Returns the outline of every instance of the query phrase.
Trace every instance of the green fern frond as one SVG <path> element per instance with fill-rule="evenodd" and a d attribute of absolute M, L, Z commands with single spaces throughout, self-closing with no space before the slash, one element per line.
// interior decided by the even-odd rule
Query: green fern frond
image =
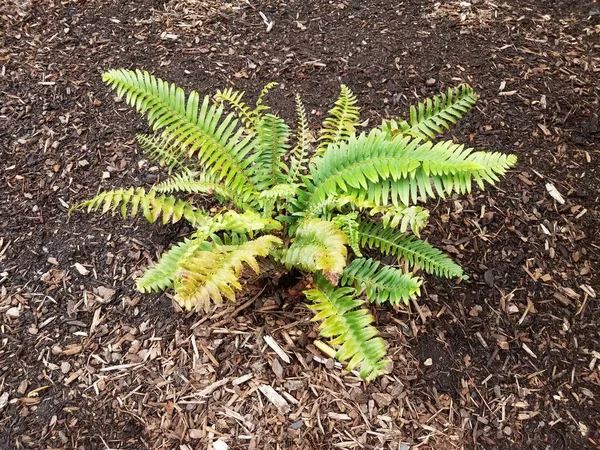
<path fill-rule="evenodd" d="M 140 211 L 149 223 L 153 223 L 162 215 L 162 224 L 170 222 L 175 223 L 184 218 L 193 225 L 205 221 L 207 216 L 200 210 L 189 203 L 171 196 L 163 195 L 157 196 L 155 191 L 151 190 L 147 192 L 142 188 L 130 188 L 126 190 L 122 188 L 114 190 L 103 191 L 93 198 L 74 206 L 70 209 L 87 209 L 88 212 L 102 209 L 101 214 L 110 212 L 114 215 L 118 209 L 122 217 L 126 218 L 128 214 L 133 217 Z"/>
<path fill-rule="evenodd" d="M 461 193 L 471 192 L 471 178 L 483 189 L 485 181 L 492 184 L 512 166 L 516 163 L 516 156 L 497 153 L 476 152 L 448 141 L 435 144 L 401 136 L 390 139 L 376 129 L 368 135 L 362 134 L 358 137 L 352 137 L 348 143 L 330 146 L 328 151 L 310 166 L 311 182 L 307 183 L 307 192 L 300 195 L 299 205 L 310 211 L 329 197 L 337 195 L 348 195 L 380 205 L 417 203 L 419 195 L 424 200 L 430 197 L 435 197 L 434 186 L 438 195 L 443 198 L 454 191 Z"/>
<path fill-rule="evenodd" d="M 410 121 L 396 120 L 384 121 L 382 128 L 385 132 L 392 136 L 399 134 L 415 136 L 424 139 L 433 139 L 437 136 L 442 134 L 460 119 L 474 106 L 478 97 L 470 86 L 464 84 L 454 88 L 449 88 L 447 92 L 427 99 L 410 108 Z"/>
<path fill-rule="evenodd" d="M 287 152 L 289 148 L 289 140 L 290 130 L 284 120 L 271 114 L 266 114 L 259 121 L 256 127 L 257 146 L 255 163 L 253 167 L 252 175 L 252 179 L 255 184 L 260 190 L 267 189 L 285 181 L 285 177 L 284 173 L 288 170 L 283 161 L 283 157 Z"/>
<path fill-rule="evenodd" d="M 295 267 L 312 272 L 322 271 L 327 278 L 336 284 L 338 275 L 341 274 L 346 264 L 347 251 L 346 246 L 347 240 L 345 234 L 331 222 L 318 219 L 311 219 L 305 221 L 297 228 L 292 243 L 284 253 L 282 261 L 288 268 Z"/>
<path fill-rule="evenodd" d="M 315 154 L 319 155 L 322 154 L 330 144 L 338 144 L 347 140 L 354 135 L 359 124 L 359 107 L 356 106 L 357 102 L 357 98 L 347 86 L 341 84 L 341 90 L 340 95 L 336 102 L 334 107 L 329 111 L 326 119 L 324 120 L 319 139 L 320 143 Z"/>
<path fill-rule="evenodd" d="M 420 287 L 423 281 L 418 277 L 414 277 L 409 273 L 405 273 L 392 267 L 384 265 L 377 261 L 370 259 L 356 258 L 345 268 L 339 284 L 346 286 L 353 286 L 359 291 L 364 288 L 366 297 L 372 302 L 379 304 L 388 302 L 397 307 L 403 301 L 406 305 L 412 299 L 416 298 L 420 293 Z"/>
<path fill-rule="evenodd" d="M 188 166 L 186 162 L 187 157 L 184 150 L 180 146 L 178 149 L 171 146 L 168 138 L 159 134 L 152 135 L 138 134 L 136 138 L 142 150 L 148 157 L 152 161 L 154 161 L 166 167 L 170 174 L 175 168 L 182 169 L 187 169 Z"/>
<path fill-rule="evenodd" d="M 241 199 L 242 195 L 229 187 L 222 184 L 216 177 L 203 173 L 184 171 L 186 172 L 174 175 L 169 179 L 154 185 L 153 190 L 160 193 L 171 193 L 175 192 L 194 193 L 198 193 L 214 195 L 219 199 L 222 204 L 225 201 L 231 202 L 237 207 L 241 209 L 254 209 L 254 206 L 246 203 Z"/>
<path fill-rule="evenodd" d="M 255 108 L 252 113 L 257 123 L 261 119 L 263 111 L 270 109 L 268 106 L 264 105 L 264 100 L 266 96 L 270 91 L 280 83 L 274 82 L 269 82 L 264 86 L 259 95 L 257 99 Z"/>
<path fill-rule="evenodd" d="M 362 253 L 360 247 L 360 237 L 358 233 L 358 213 L 354 212 L 352 213 L 335 215 L 332 220 L 335 225 L 341 230 L 343 231 L 347 238 L 348 244 L 355 254 L 356 256 L 361 257 Z"/>
<path fill-rule="evenodd" d="M 198 251 L 209 251 L 212 245 L 208 242 L 197 239 L 186 239 L 172 247 L 167 252 L 163 253 L 158 262 L 151 267 L 147 269 L 142 277 L 136 279 L 136 284 L 137 290 L 143 293 L 162 291 L 173 286 L 173 281 L 177 270 L 181 261 L 192 256 Z"/>
<path fill-rule="evenodd" d="M 212 97 L 219 103 L 227 103 L 236 114 L 247 131 L 252 133 L 256 122 L 254 114 L 250 107 L 242 100 L 245 92 L 241 91 L 237 91 L 230 87 L 222 90 L 217 90 L 216 94 Z"/>
<path fill-rule="evenodd" d="M 103 80 L 140 113 L 145 114 L 152 129 L 156 131 L 161 130 L 163 135 L 168 139 L 169 146 L 174 149 L 183 147 L 188 158 L 196 157 L 198 165 L 206 172 L 214 175 L 232 188 L 243 189 L 249 198 L 258 191 L 249 177 L 249 169 L 253 161 L 249 156 L 254 146 L 251 136 L 244 137 L 244 128 L 238 128 L 234 113 L 224 116 L 223 107 L 212 104 L 208 95 L 201 103 L 199 93 L 193 91 L 186 97 L 183 90 L 151 75 L 147 72 L 118 69 L 103 73 Z"/>
<path fill-rule="evenodd" d="M 194 309 L 208 311 L 213 303 L 219 305 L 223 304 L 223 298 L 235 302 L 235 291 L 242 288 L 239 278 L 244 265 L 250 266 L 257 274 L 260 269 L 256 258 L 267 256 L 271 250 L 283 243 L 280 239 L 271 235 L 265 235 L 253 240 L 234 246 L 224 246 L 214 245 L 209 251 L 197 251 L 192 255 L 183 259 L 179 262 L 174 281 L 175 298 L 185 310 Z"/>
<path fill-rule="evenodd" d="M 393 255 L 402 259 L 412 267 L 418 266 L 424 270 L 425 272 L 448 278 L 459 277 L 463 277 L 463 269 L 450 258 L 438 249 L 423 241 L 411 236 L 390 228 L 386 228 L 381 224 L 376 223 L 369 221 L 362 221 L 359 226 L 358 232 L 360 236 L 360 243 L 361 247 L 377 248 L 381 253 Z"/>
<path fill-rule="evenodd" d="M 331 340 L 330 344 L 335 347 L 339 347 L 335 356 L 341 362 L 348 361 L 347 369 L 352 370 L 360 364 L 360 376 L 365 380 L 372 380 L 379 376 L 388 372 L 387 367 L 391 361 L 383 359 L 386 355 L 386 344 L 373 325 L 374 319 L 367 309 L 362 308 L 358 309 L 364 302 L 353 297 L 354 289 L 350 288 L 335 288 L 325 280 L 319 280 L 317 287 L 303 292 L 311 303 L 307 306 L 316 313 L 313 321 L 323 321 L 320 325 L 320 335 Z"/>
<path fill-rule="evenodd" d="M 305 169 L 308 160 L 307 155 L 311 148 L 310 141 L 310 134 L 306 112 L 304 105 L 299 94 L 297 94 L 295 98 L 296 104 L 297 122 L 297 128 L 296 137 L 297 143 L 291 153 L 290 168 L 287 178 L 287 183 L 294 183 L 298 181 L 299 177 Z"/>

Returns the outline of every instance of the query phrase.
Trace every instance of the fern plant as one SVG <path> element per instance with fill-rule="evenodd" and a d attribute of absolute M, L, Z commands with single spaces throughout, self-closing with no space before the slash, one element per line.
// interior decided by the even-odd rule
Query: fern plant
<path fill-rule="evenodd" d="M 482 190 L 485 183 L 494 184 L 516 161 L 516 156 L 474 150 L 448 140 L 432 141 L 464 115 L 478 99 L 470 86 L 462 85 L 411 107 L 408 120 L 386 120 L 381 126 L 360 134 L 358 100 L 346 85 L 315 136 L 310 134 L 307 115 L 300 97 L 296 96 L 297 126 L 294 131 L 263 102 L 275 82 L 266 86 L 255 105 L 244 103 L 244 93 L 228 89 L 218 91 L 214 97 L 202 96 L 194 91 L 186 95 L 182 89 L 142 71 L 109 70 L 102 79 L 139 112 L 147 117 L 152 133 L 138 136 L 138 142 L 149 158 L 164 165 L 172 177 L 148 189 L 137 188 L 108 190 L 74 207 L 133 216 L 141 213 L 149 222 L 189 222 L 193 230 L 185 240 L 173 246 L 135 282 L 142 293 L 172 289 L 179 304 L 187 310 L 206 311 L 226 301 L 235 301 L 244 266 L 259 273 L 265 257 L 288 269 L 298 269 L 307 276 L 310 288 L 305 291 L 308 307 L 315 312 L 322 336 L 329 339 L 339 361 L 346 362 L 348 371 L 360 366 L 360 377 L 369 380 L 387 372 L 386 345 L 375 327 L 367 303 L 400 305 L 420 295 L 422 272 L 450 278 L 464 276 L 461 266 L 418 236 L 429 216 L 424 204 L 427 199 L 471 192 L 473 180 Z M 191 199 L 197 193 L 212 194 L 224 207 L 215 214 L 203 209 Z M 387 266 L 376 259 L 378 255 L 391 255 L 398 263 Z"/>

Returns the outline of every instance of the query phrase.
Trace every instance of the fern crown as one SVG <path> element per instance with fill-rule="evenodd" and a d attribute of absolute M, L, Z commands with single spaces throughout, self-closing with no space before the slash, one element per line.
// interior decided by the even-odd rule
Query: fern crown
<path fill-rule="evenodd" d="M 320 327 L 320 332 L 336 350 L 335 357 L 368 381 L 389 370 L 385 342 L 375 327 L 368 303 L 401 306 L 420 295 L 423 272 L 444 277 L 464 277 L 463 269 L 442 252 L 419 237 L 428 219 L 425 200 L 470 192 L 474 185 L 495 184 L 516 161 L 516 156 L 474 150 L 447 140 L 433 140 L 458 121 L 474 104 L 477 98 L 470 86 L 462 85 L 411 107 L 408 119 L 385 120 L 381 126 L 361 133 L 358 100 L 346 85 L 314 136 L 301 97 L 296 97 L 296 126 L 293 130 L 282 118 L 272 113 L 264 101 L 276 83 L 267 84 L 253 105 L 245 103 L 244 93 L 228 87 L 212 96 L 189 93 L 144 71 L 118 70 L 104 72 L 103 80 L 149 121 L 150 133 L 136 137 L 147 158 L 162 164 L 171 176 L 150 188 L 109 189 L 74 207 L 133 217 L 140 214 L 150 222 L 188 222 L 193 230 L 185 240 L 173 246 L 135 282 L 139 291 L 149 292 L 173 289 L 176 301 L 184 308 L 207 312 L 222 303 L 236 300 L 236 293 L 243 285 L 245 267 L 259 274 L 267 257 L 285 269 L 298 269 L 308 277 L 307 303 Z M 212 196 L 224 207 L 219 211 L 204 209 L 195 196 Z M 377 260 L 377 255 L 390 255 L 397 264 L 387 265 Z"/>

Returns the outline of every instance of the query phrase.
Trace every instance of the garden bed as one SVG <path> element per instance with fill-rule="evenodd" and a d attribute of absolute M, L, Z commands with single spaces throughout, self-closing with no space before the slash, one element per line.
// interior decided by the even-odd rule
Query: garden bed
<path fill-rule="evenodd" d="M 468 2 L 318 0 L 260 1 L 50 1 L 8 1 L 0 11 L 0 448 L 80 449 L 200 449 L 225 444 L 231 449 L 517 449 L 577 449 L 600 447 L 600 238 L 599 198 L 600 194 L 600 14 L 590 1 Z M 167 295 L 142 295 L 133 290 L 133 279 L 169 245 L 190 230 L 180 226 L 163 227 L 66 211 L 73 204 L 94 195 L 100 186 L 150 185 L 165 175 L 142 156 L 132 137 L 146 125 L 101 83 L 100 72 L 115 67 L 142 68 L 188 88 L 208 93 L 231 85 L 254 97 L 269 80 L 281 83 L 267 98 L 274 109 L 293 121 L 295 92 L 302 93 L 313 127 L 319 124 L 344 82 L 354 90 L 371 125 L 402 113 L 414 101 L 467 81 L 482 98 L 451 135 L 476 147 L 517 154 L 520 162 L 496 188 L 435 204 L 424 236 L 456 259 L 471 278 L 457 283 L 428 277 L 420 301 L 399 310 L 372 308 L 395 365 L 391 374 L 367 385 L 341 369 L 311 344 L 318 334 L 296 290 L 275 293 L 268 285 L 248 283 L 237 303 L 207 316 L 180 312 Z M 272 348 L 284 348 L 288 363 Z M 283 399 L 273 404 L 273 389 Z"/>

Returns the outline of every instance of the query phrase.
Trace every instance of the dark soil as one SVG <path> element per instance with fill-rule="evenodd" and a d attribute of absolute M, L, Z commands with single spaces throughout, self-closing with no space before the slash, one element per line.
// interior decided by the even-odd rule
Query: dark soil
<path fill-rule="evenodd" d="M 600 126 L 600 11 L 590 0 L 489 2 L 356 0 L 235 1 L 227 4 L 217 1 L 5 0 L 0 6 L 0 414 L 0 449 L 83 449 L 204 449 L 219 439 L 233 449 L 307 448 L 448 449 L 600 449 L 600 238 Z M 386 117 L 402 115 L 412 102 L 466 81 L 481 95 L 480 103 L 450 135 L 473 146 L 518 154 L 520 163 L 497 188 L 435 204 L 426 236 L 463 264 L 471 279 L 456 284 L 429 277 L 418 306 L 395 312 L 383 308 L 376 312 L 394 360 L 394 373 L 367 386 L 321 358 L 311 343 L 316 335 L 308 312 L 293 300 L 282 307 L 259 286 L 248 286 L 238 304 L 209 318 L 180 312 L 167 296 L 142 296 L 134 291 L 132 279 L 186 230 L 81 214 L 67 215 L 68 206 L 94 195 L 99 188 L 153 184 L 162 174 L 140 154 L 133 137 L 146 126 L 100 82 L 101 72 L 116 67 L 147 69 L 158 76 L 206 93 L 231 84 L 253 98 L 269 80 L 281 83 L 268 97 L 273 108 L 293 121 L 293 95 L 300 91 L 315 127 L 335 99 L 341 82 L 353 88 L 371 125 Z M 257 389 L 266 384 L 290 395 L 291 413 L 279 412 Z M 270 335 L 295 358 L 283 367 L 262 336 Z M 548 193 L 548 182 L 566 199 L 561 205 Z"/>

